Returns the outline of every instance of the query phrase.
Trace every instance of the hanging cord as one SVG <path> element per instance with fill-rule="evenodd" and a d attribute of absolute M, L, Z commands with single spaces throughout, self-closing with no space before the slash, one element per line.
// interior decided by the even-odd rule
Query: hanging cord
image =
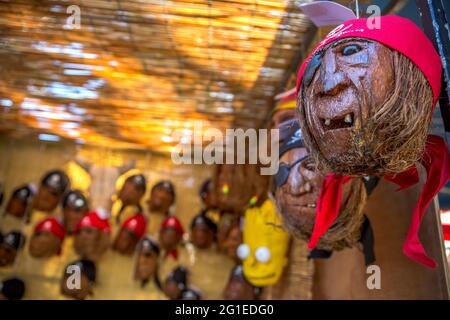
<path fill-rule="evenodd" d="M 355 0 L 356 4 L 355 2 L 356 8 L 356 15 L 359 20 L 359 1 L 357 0 Z"/>

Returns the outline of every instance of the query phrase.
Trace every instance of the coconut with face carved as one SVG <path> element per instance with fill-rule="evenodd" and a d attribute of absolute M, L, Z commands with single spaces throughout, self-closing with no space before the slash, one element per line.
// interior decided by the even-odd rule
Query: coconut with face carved
<path fill-rule="evenodd" d="M 297 85 L 299 118 L 306 143 L 318 165 L 319 170 L 354 176 L 395 174 L 404 171 L 421 159 L 434 106 L 440 91 L 441 65 L 439 56 L 429 40 L 418 27 L 408 20 L 397 16 L 380 16 L 380 28 L 371 28 L 370 21 L 366 19 L 351 20 L 334 29 L 317 47 L 304 63 L 300 71 Z"/>
<path fill-rule="evenodd" d="M 298 123 L 295 123 L 288 133 L 285 143 L 280 148 L 280 162 L 279 169 L 275 177 L 276 190 L 275 195 L 277 206 L 280 213 L 286 230 L 292 235 L 300 239 L 308 241 L 310 240 L 317 217 L 316 212 L 325 178 L 316 168 L 309 155 L 304 143 Z M 322 235 L 317 244 L 317 248 L 323 250 L 340 250 L 351 247 L 358 243 L 362 237 L 362 227 L 364 219 L 364 209 L 367 197 L 371 189 L 365 187 L 364 179 L 353 179 L 342 187 L 341 204 L 338 210 L 338 214 L 332 226 Z"/>
<path fill-rule="evenodd" d="M 297 84 L 297 105 L 300 123 L 305 141 L 320 171 L 327 173 L 324 183 L 326 191 L 321 193 L 314 227 L 308 246 L 313 248 L 321 237 L 332 225 L 338 215 L 336 209 L 340 207 L 340 197 L 343 186 L 352 177 L 371 175 L 379 176 L 399 186 L 400 191 L 420 182 L 418 163 L 425 168 L 427 177 L 412 213 L 411 222 L 402 251 L 410 258 L 428 267 L 436 267 L 436 262 L 428 256 L 418 237 L 421 222 L 426 209 L 438 192 L 450 179 L 450 158 L 448 147 L 442 137 L 427 134 L 433 110 L 440 93 L 442 66 L 439 56 L 430 41 L 416 25 L 407 19 L 391 15 L 377 18 L 379 22 L 374 25 L 372 19 L 359 19 L 347 21 L 330 32 L 305 61 L 300 69 Z"/>

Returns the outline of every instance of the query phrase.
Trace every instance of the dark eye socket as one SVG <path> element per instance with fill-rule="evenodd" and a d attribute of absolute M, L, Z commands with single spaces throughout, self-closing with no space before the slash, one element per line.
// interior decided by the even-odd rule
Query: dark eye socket
<path fill-rule="evenodd" d="M 277 188 L 281 188 L 286 182 L 288 179 L 290 171 L 289 169 L 289 165 L 288 165 L 285 163 L 281 163 L 280 162 L 278 171 L 275 176 L 275 181 Z"/>
<path fill-rule="evenodd" d="M 343 56 L 349 56 L 354 54 L 362 50 L 362 48 L 358 45 L 354 44 L 350 44 L 343 47 L 341 52 Z"/>
<path fill-rule="evenodd" d="M 303 164 L 304 168 L 305 168 L 310 171 L 315 171 L 316 169 L 316 167 L 314 161 L 311 159 L 306 160 Z"/>

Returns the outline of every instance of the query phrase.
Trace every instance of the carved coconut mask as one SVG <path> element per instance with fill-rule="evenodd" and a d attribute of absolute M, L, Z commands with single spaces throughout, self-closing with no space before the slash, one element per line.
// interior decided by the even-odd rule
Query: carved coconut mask
<path fill-rule="evenodd" d="M 317 55 L 306 68 L 304 82 L 299 103 L 303 132 L 321 169 L 351 175 L 381 175 L 403 171 L 420 159 L 423 150 L 427 132 L 431 117 L 433 96 L 425 78 L 414 64 L 402 55 L 377 42 L 354 38 L 348 38 L 329 44 Z"/>
<path fill-rule="evenodd" d="M 381 176 L 404 189 L 419 182 L 419 174 L 415 164 L 420 161 L 427 173 L 427 180 L 418 199 L 403 250 L 408 257 L 429 267 L 435 267 L 436 263 L 426 254 L 418 236 L 421 220 L 427 206 L 449 179 L 450 157 L 446 143 L 441 137 L 426 134 L 429 126 L 431 115 L 440 93 L 442 66 L 439 55 L 426 35 L 410 20 L 393 15 L 376 17 L 378 25 L 374 26 L 372 19 L 358 19 L 347 21 L 330 32 L 305 61 L 300 69 L 296 87 L 300 122 L 306 143 L 320 171 L 334 171 L 326 176 L 327 192 L 320 196 L 320 204 L 326 203 L 318 212 L 308 247 L 313 248 L 337 217 L 336 208 L 340 207 L 339 195 L 343 185 L 353 176 L 370 175 Z"/>
<path fill-rule="evenodd" d="M 369 30 L 365 24 L 365 19 L 354 20 L 340 26 L 331 32 L 319 45 L 301 69 L 298 86 L 298 100 L 299 118 L 305 141 L 318 165 L 319 170 L 330 171 L 347 175 L 382 175 L 402 172 L 419 160 L 422 156 L 433 107 L 438 89 L 434 87 L 434 94 L 429 82 L 437 82 L 435 74 L 432 81 L 424 75 L 421 57 L 416 58 L 411 48 L 414 42 L 409 39 L 414 34 L 400 34 L 408 39 L 393 40 L 387 36 L 392 30 L 392 25 L 401 30 L 403 24 L 409 29 L 419 29 L 408 20 L 393 16 L 382 17 L 380 30 Z M 427 63 L 439 63 L 439 58 L 435 52 Z M 421 41 L 428 41 L 425 45 L 433 47 L 422 33 Z"/>
<path fill-rule="evenodd" d="M 108 221 L 99 217 L 96 212 L 89 212 L 77 225 L 75 229 L 74 249 L 78 255 L 85 259 L 96 261 L 105 253 L 109 246 L 110 238 L 110 227 Z"/>
<path fill-rule="evenodd" d="M 289 137 L 280 149 L 280 168 L 275 178 L 277 187 L 275 193 L 278 210 L 281 214 L 284 226 L 288 232 L 298 238 L 309 241 L 316 221 L 316 208 L 325 176 L 316 170 L 314 163 L 310 160 L 308 152 L 303 143 L 302 136 L 297 124 L 290 130 Z M 355 245 L 361 237 L 361 229 L 363 221 L 363 211 L 366 201 L 366 191 L 363 184 L 362 179 L 354 179 L 349 183 L 344 185 L 341 197 L 341 204 L 338 216 L 333 225 L 319 240 L 317 248 L 325 250 L 338 250 Z"/>

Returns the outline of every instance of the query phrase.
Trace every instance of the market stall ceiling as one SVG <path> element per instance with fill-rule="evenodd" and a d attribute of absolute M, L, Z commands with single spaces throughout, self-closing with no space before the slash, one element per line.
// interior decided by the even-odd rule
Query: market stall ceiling
<path fill-rule="evenodd" d="M 289 69 L 302 47 L 302 43 L 311 26 L 309 21 L 300 11 L 298 4 L 311 1 L 277 0 L 236 0 L 232 1 L 202 0 L 177 1 L 157 0 L 75 0 L 71 1 L 53 0 L 0 0 L 0 132 L 13 135 L 45 133 L 86 143 L 122 147 L 143 147 L 162 152 L 170 151 L 184 138 L 187 142 L 192 134 L 194 120 L 202 121 L 203 128 L 257 127 L 262 124 L 272 106 L 273 96 L 278 93 Z M 183 135 L 174 138 L 174 130 L 182 130 Z"/>

